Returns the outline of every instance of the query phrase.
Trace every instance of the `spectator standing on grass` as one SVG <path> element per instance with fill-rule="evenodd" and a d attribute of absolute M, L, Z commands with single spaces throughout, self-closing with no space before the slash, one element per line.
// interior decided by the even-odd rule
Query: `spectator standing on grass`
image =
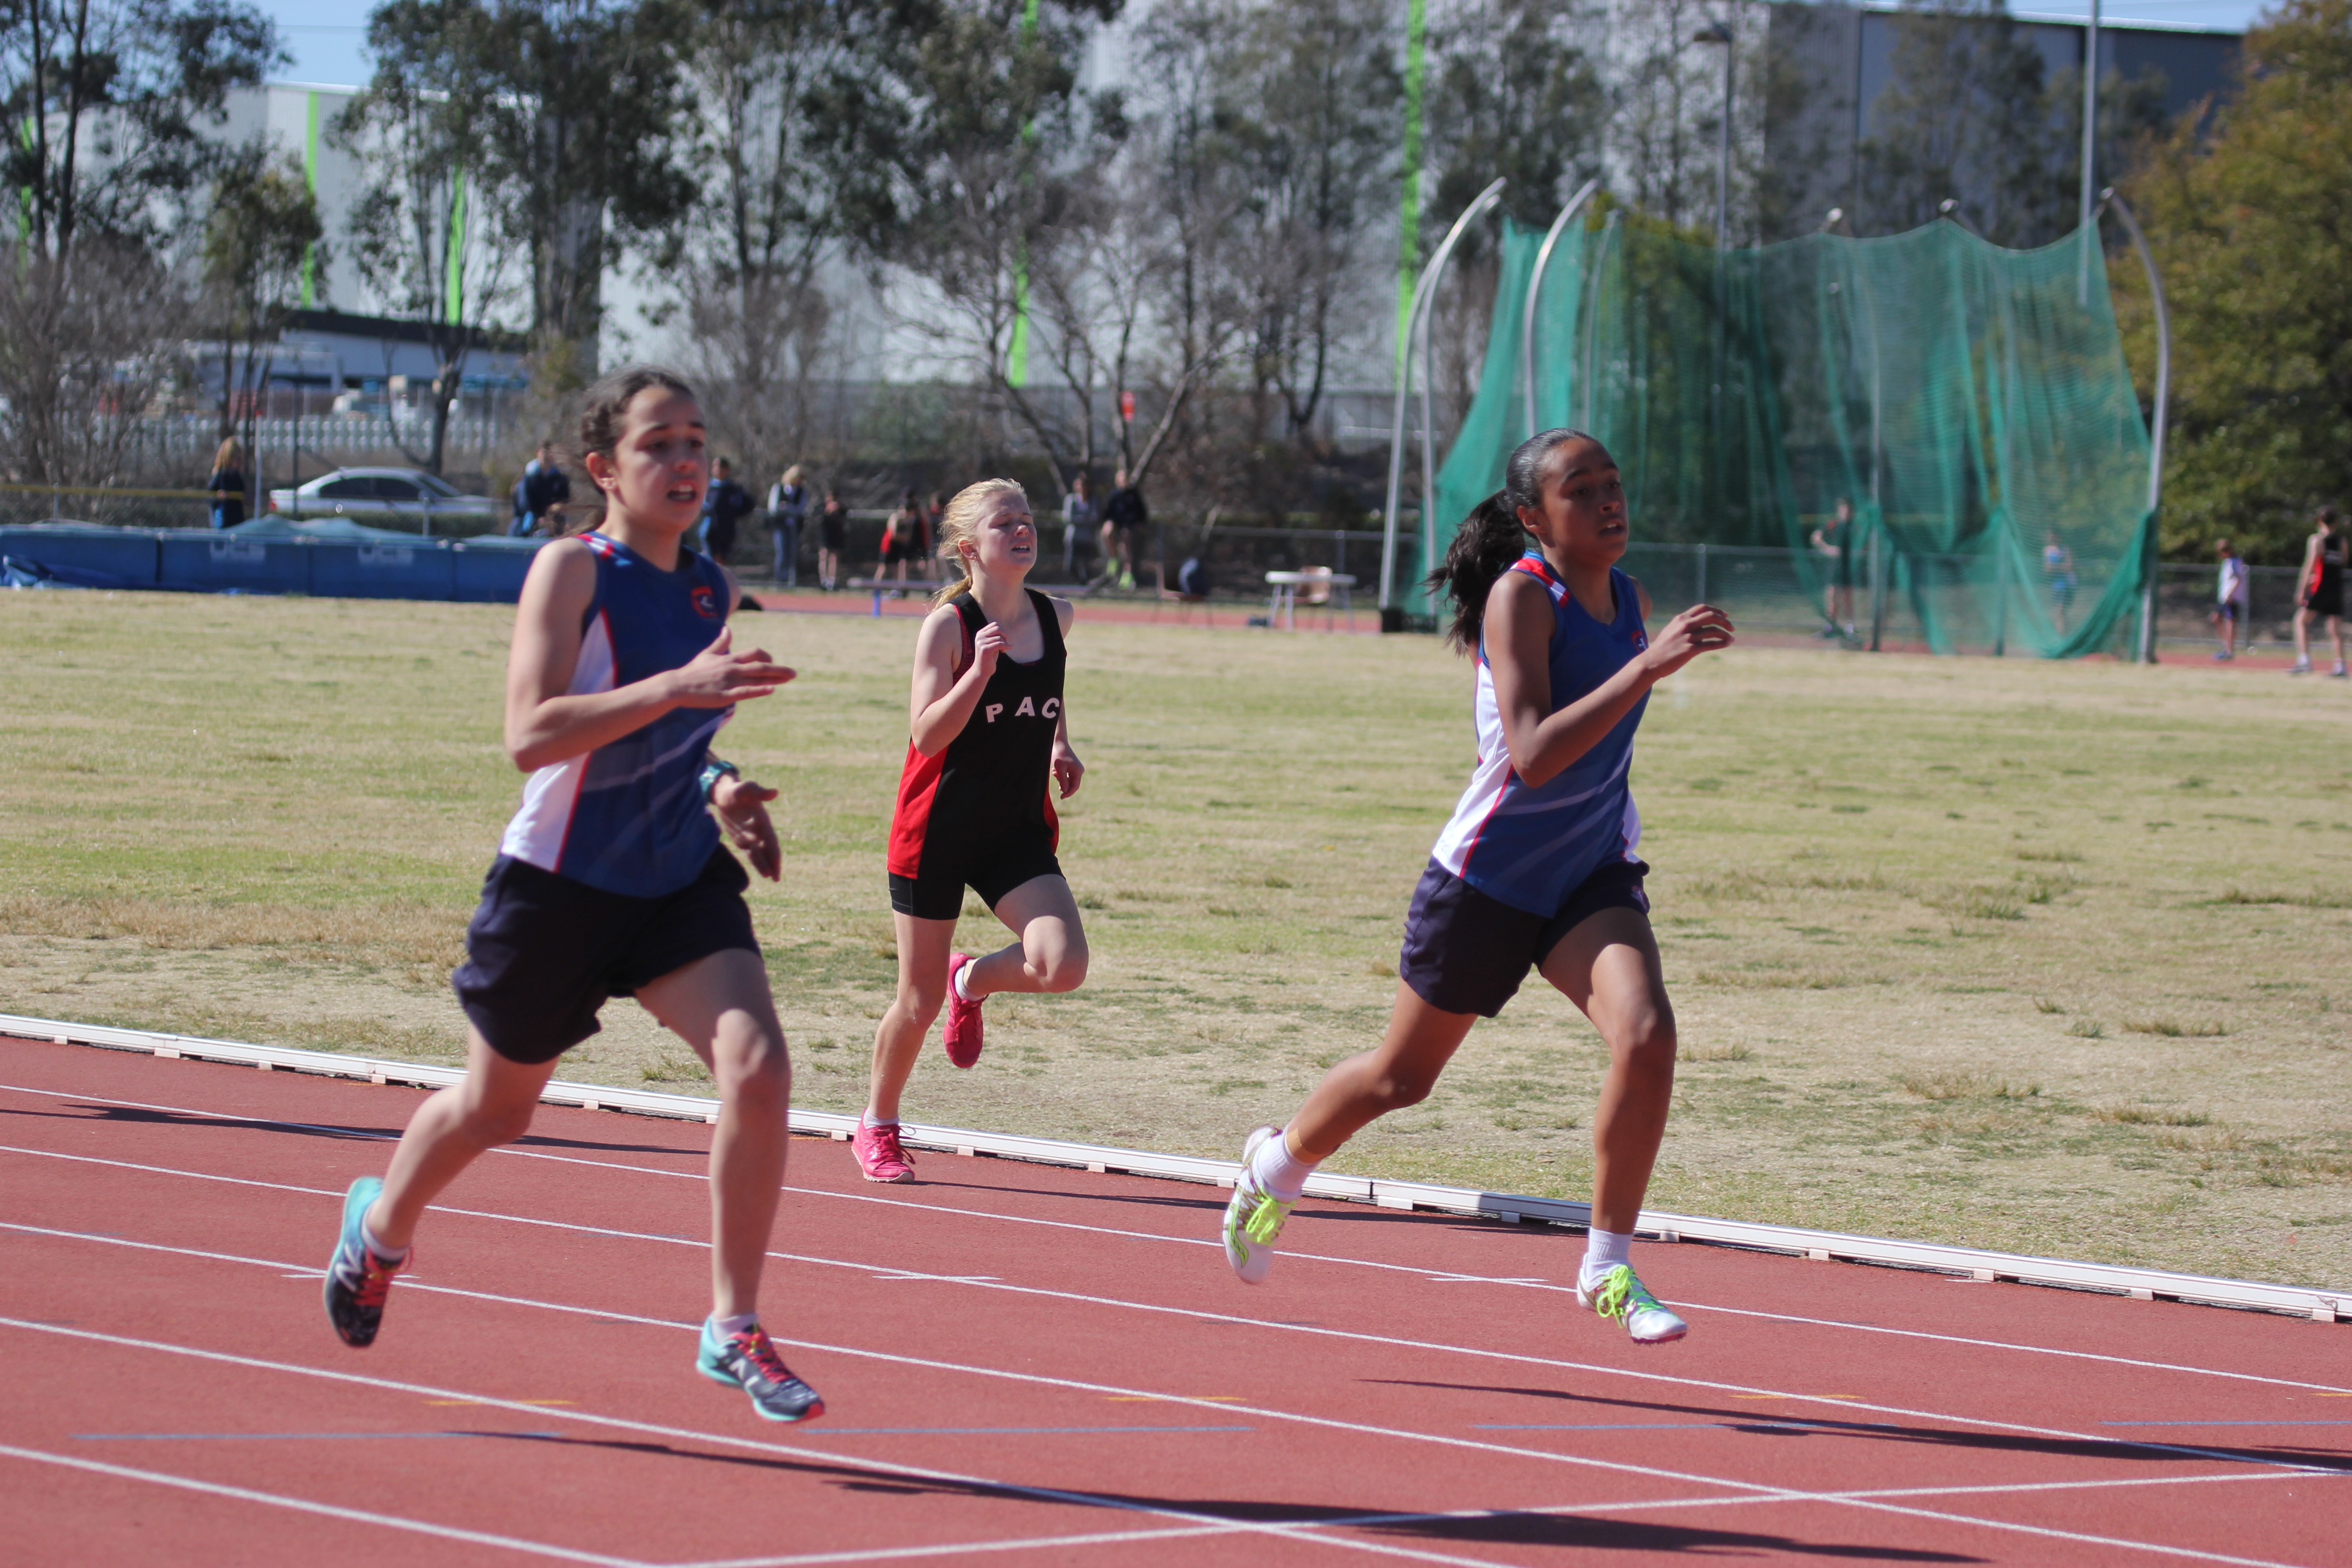
<path fill-rule="evenodd" d="M 903 492 L 901 505 L 887 518 L 882 545 L 882 564 L 886 569 L 895 567 L 896 581 L 906 583 L 908 563 L 923 561 L 928 553 L 928 521 L 917 491 L 910 488 Z"/>
<path fill-rule="evenodd" d="M 721 457 L 715 464 L 702 510 L 702 529 L 706 553 L 724 565 L 731 557 L 740 520 L 755 509 L 750 493 L 731 477 L 731 462 Z"/>
<path fill-rule="evenodd" d="M 245 521 L 248 484 L 241 445 L 234 437 L 224 439 L 217 447 L 215 463 L 204 487 L 209 494 L 210 526 L 215 531 L 237 526 Z"/>
<path fill-rule="evenodd" d="M 2315 532 L 2308 538 L 2298 589 L 2295 623 L 2296 659 L 2289 673 L 2294 675 L 2312 673 L 2307 640 L 2313 617 L 2324 617 L 2334 646 L 2333 678 L 2347 679 L 2347 669 L 2342 623 L 2348 543 L 2341 513 L 2333 506 L 2322 506 L 2315 516 Z"/>
<path fill-rule="evenodd" d="M 2045 575 L 2053 605 L 2055 627 L 2062 637 L 2067 633 L 2072 602 L 2078 585 L 2070 549 L 2065 546 L 2055 529 L 2047 531 L 2043 559 Z"/>
<path fill-rule="evenodd" d="M 1849 498 L 1840 497 L 1829 522 L 1814 530 L 1810 539 L 1813 548 L 1826 558 L 1828 583 L 1824 589 L 1825 626 L 1817 635 L 1827 639 L 1841 637 L 1852 638 L 1857 636 L 1853 621 L 1853 588 L 1856 549 L 1853 505 Z"/>
<path fill-rule="evenodd" d="M 801 465 L 789 466 L 768 494 L 768 524 L 774 548 L 772 579 L 780 585 L 797 586 L 797 560 L 810 498 Z"/>
<path fill-rule="evenodd" d="M 818 570 L 821 588 L 827 592 L 834 591 L 839 584 L 841 558 L 845 546 L 848 513 L 836 490 L 827 489 L 819 517 Z"/>
<path fill-rule="evenodd" d="M 1073 584 L 1085 584 L 1092 580 L 1097 544 L 1095 531 L 1099 522 L 1087 478 L 1082 471 L 1073 479 L 1071 489 L 1063 502 L 1065 527 L 1063 548 L 1065 574 Z"/>
<path fill-rule="evenodd" d="M 466 1076 L 415 1108 L 382 1177 L 362 1176 L 349 1186 L 322 1293 L 333 1331 L 352 1349 L 372 1345 L 426 1207 L 483 1152 L 522 1137 L 562 1055 L 598 1031 L 597 1013 L 613 995 L 633 995 L 709 1068 L 720 1095 L 709 1151 L 711 1311 L 702 1324 L 695 1371 L 747 1394 L 759 1416 L 784 1423 L 822 1415 L 820 1397 L 785 1365 L 761 1325 L 758 1300 L 790 1144 L 790 1060 L 732 843 L 768 880 L 781 877 L 781 849 L 765 804 L 777 796 L 709 754 L 710 742 L 739 703 L 766 697 L 794 676 L 758 649 L 735 649 L 728 616 L 739 592 L 724 567 L 687 549 L 706 474 L 704 416 L 688 385 L 672 373 L 638 366 L 588 388 L 580 427 L 583 466 L 604 504 L 598 530 L 538 551 L 520 591 L 506 680 L 505 746 L 529 779 L 488 876 L 453 984 L 467 1022 Z M 577 1345 L 548 1344 L 552 1377 L 582 1372 Z"/>
<path fill-rule="evenodd" d="M 510 536 L 552 535 L 560 531 L 560 509 L 572 499 L 569 479 L 550 443 L 541 441 L 533 460 L 526 467 L 515 488 L 517 515 L 509 529 Z"/>
<path fill-rule="evenodd" d="M 1149 510 L 1139 487 L 1132 483 L 1126 468 L 1116 470 L 1114 489 L 1104 500 L 1102 535 L 1105 552 L 1104 569 L 1108 578 L 1115 578 L 1117 586 L 1131 590 L 1135 585 L 1135 552 L 1141 531 L 1149 523 Z"/>
<path fill-rule="evenodd" d="M 2219 562 L 2216 605 L 2210 618 L 2217 630 L 2221 646 L 2214 657 L 2215 663 L 2234 659 L 2239 628 L 2245 620 L 2250 599 L 2250 571 L 2228 539 L 2219 541 L 2216 547 Z"/>

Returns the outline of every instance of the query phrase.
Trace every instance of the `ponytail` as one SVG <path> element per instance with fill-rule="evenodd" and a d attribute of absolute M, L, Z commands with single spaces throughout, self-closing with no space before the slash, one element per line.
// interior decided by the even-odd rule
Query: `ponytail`
<path fill-rule="evenodd" d="M 1439 567 L 1426 579 L 1429 588 L 1444 591 L 1456 608 L 1447 638 L 1461 653 L 1475 653 L 1479 645 L 1486 600 L 1496 581 L 1527 552 L 1529 539 L 1518 514 L 1521 508 L 1540 508 L 1544 465 L 1553 449 L 1571 440 L 1591 439 L 1580 432 L 1562 427 L 1541 432 L 1516 447 L 1506 463 L 1506 486 L 1478 503 L 1458 529 Z"/>
<path fill-rule="evenodd" d="M 975 587 L 974 574 L 961 548 L 967 543 L 976 543 L 980 528 L 1001 498 L 1017 498 L 1026 503 L 1025 489 L 1016 481 L 1005 479 L 982 479 L 961 491 L 940 510 L 936 551 L 941 561 L 961 576 L 945 584 L 935 595 L 933 604 L 942 605 Z M 907 506 L 919 511 L 919 504 L 909 490 Z"/>

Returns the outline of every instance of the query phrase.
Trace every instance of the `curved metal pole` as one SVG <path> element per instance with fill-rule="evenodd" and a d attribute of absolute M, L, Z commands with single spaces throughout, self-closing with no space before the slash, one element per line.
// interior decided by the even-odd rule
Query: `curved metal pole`
<path fill-rule="evenodd" d="M 1466 226 L 1497 202 L 1507 181 L 1498 179 L 1479 195 L 1455 221 L 1418 280 L 1408 314 L 1392 425 L 1391 453 L 1384 519 L 1384 538 L 1379 604 L 1384 611 L 1391 603 L 1402 470 L 1405 417 L 1412 381 L 1412 343 L 1418 332 L 1425 362 L 1429 356 L 1426 312 L 1440 277 Z M 1433 464 L 1427 366 L 1424 363 L 1423 397 L 1424 489 L 1421 510 L 1424 539 L 1433 538 Z"/>
<path fill-rule="evenodd" d="M 1567 226 L 1600 185 L 1598 178 L 1587 181 L 1569 200 L 1547 232 L 1535 261 L 1525 298 L 1520 351 L 1522 392 L 1527 437 L 1531 438 L 1538 432 L 1535 405 L 1536 389 L 1533 356 L 1534 339 L 1538 297 L 1552 254 Z"/>
<path fill-rule="evenodd" d="M 2155 663 L 2157 563 L 2154 558 L 2156 531 L 2168 423 L 2171 336 L 2168 303 L 2161 279 L 2143 233 L 2128 205 L 2111 186 L 2101 193 L 2101 211 L 2111 205 L 2126 228 L 2148 278 L 2158 334 L 2157 381 L 2151 423 L 2151 452 L 2147 500 L 2148 555 L 2144 563 L 2145 579 L 2137 662 Z"/>

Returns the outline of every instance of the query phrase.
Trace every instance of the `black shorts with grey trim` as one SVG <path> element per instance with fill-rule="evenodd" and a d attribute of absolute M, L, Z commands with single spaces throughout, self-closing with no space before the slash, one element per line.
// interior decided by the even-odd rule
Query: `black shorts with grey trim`
<path fill-rule="evenodd" d="M 600 1030 L 597 1013 L 609 997 L 632 994 L 639 988 L 712 953 L 737 949 L 760 952 L 743 895 L 750 879 L 735 858 L 723 847 L 715 849 L 694 882 L 670 894 L 647 899 L 609 892 L 503 856 L 494 860 L 467 933 L 467 961 L 452 974 L 452 985 L 469 1021 L 499 1056 L 524 1065 L 549 1062 Z"/>
<path fill-rule="evenodd" d="M 961 914 L 964 889 L 968 885 L 992 910 L 1011 890 L 1039 877 L 1063 875 L 1050 840 L 1040 837 L 1011 847 L 991 846 L 984 858 L 967 860 L 936 842 L 926 844 L 917 877 L 889 876 L 890 905 L 895 912 L 923 920 L 953 921 Z"/>
<path fill-rule="evenodd" d="M 1548 917 L 1507 906 L 1451 874 L 1433 858 L 1418 884 L 1409 910 L 1398 973 L 1418 997 L 1439 1011 L 1494 1017 L 1511 998 L 1531 969 L 1539 966 L 1557 944 L 1585 919 L 1608 909 L 1624 908 L 1647 915 L 1650 906 L 1642 882 L 1649 868 L 1639 859 L 1606 862 L 1571 890 L 1558 910 Z"/>

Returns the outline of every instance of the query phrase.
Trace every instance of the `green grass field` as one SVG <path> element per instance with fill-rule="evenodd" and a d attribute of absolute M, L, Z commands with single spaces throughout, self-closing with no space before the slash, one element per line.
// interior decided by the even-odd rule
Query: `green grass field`
<path fill-rule="evenodd" d="M 1692 1212 L 2315 1284 L 2352 1283 L 2352 766 L 2342 685 L 2225 671 L 1740 650 L 1696 666 L 1654 695 L 1634 764 L 1657 918 L 1685 1056 L 1654 1204 Z M 0 1010 L 305 1046 L 455 1060 L 461 1026 L 444 978 L 520 782 L 497 745 L 507 607 L 73 594 L 0 598 Z M 1327 1064 L 1373 1041 L 1388 1015 L 1403 904 L 1471 763 L 1466 667 L 1433 641 L 1087 625 L 1072 637 L 1072 731 L 1091 773 L 1066 813 L 1062 857 L 1091 923 L 1093 978 L 1077 995 L 993 1003 L 989 1057 L 970 1074 L 928 1058 L 907 1105 L 921 1120 L 1229 1157 L 1250 1125 L 1286 1114 Z M 860 1106 L 866 1052 L 896 971 L 880 851 L 901 756 L 911 622 L 777 616 L 755 633 L 803 678 L 736 718 L 722 750 L 781 789 L 787 878 L 754 894 L 807 1105 Z M 1473 1037 L 1431 1102 L 1370 1130 L 1336 1162 L 1340 1169 L 1582 1196 L 1601 1055 L 1590 1026 L 1540 984 Z M 691 1088 L 701 1070 L 628 1002 L 563 1070 L 592 1081 Z"/>

